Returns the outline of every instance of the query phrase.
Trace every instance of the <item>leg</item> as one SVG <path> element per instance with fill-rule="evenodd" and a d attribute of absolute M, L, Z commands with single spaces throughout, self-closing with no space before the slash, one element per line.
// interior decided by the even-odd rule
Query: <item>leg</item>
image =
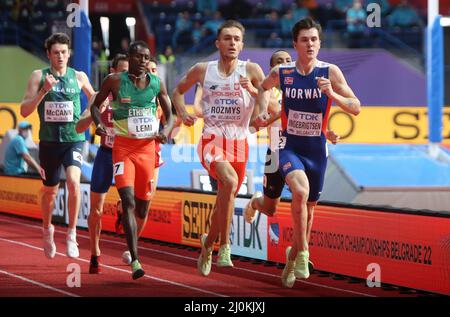
<path fill-rule="evenodd" d="M 69 194 L 68 200 L 69 220 L 69 229 L 75 230 L 76 228 L 80 206 L 81 197 L 80 196 L 80 183 L 81 169 L 76 166 L 69 166 L 66 170 L 67 185 Z"/>
<path fill-rule="evenodd" d="M 136 208 L 135 213 L 136 217 L 137 229 L 137 237 L 138 239 L 140 235 L 145 227 L 146 222 L 148 217 L 148 213 L 150 204 L 151 201 L 147 201 L 139 199 L 140 198 L 135 197 L 135 202 Z"/>
<path fill-rule="evenodd" d="M 136 207 L 134 195 L 134 187 L 123 187 L 118 190 L 122 203 L 122 209 L 123 213 L 122 218 L 124 230 L 128 247 L 131 254 L 132 261 L 137 260 L 137 227 L 135 215 L 135 207 Z"/>
<path fill-rule="evenodd" d="M 269 217 L 271 217 L 275 214 L 276 210 L 276 208 L 280 200 L 280 198 L 273 199 L 268 197 L 264 195 L 264 196 L 256 198 L 252 203 L 252 208 L 258 210 Z"/>
<path fill-rule="evenodd" d="M 103 212 L 103 207 L 106 195 L 106 193 L 97 193 L 91 191 L 90 196 L 90 212 L 88 218 L 88 223 L 90 238 L 90 243 L 91 255 L 96 256 L 100 256 L 99 240 L 102 226 L 101 219 Z"/>
<path fill-rule="evenodd" d="M 235 171 L 229 162 L 215 162 L 215 172 L 219 182 L 220 182 L 220 188 L 218 189 L 216 201 L 216 207 L 211 217 L 211 225 L 209 233 L 205 243 L 205 247 L 208 248 L 212 247 L 214 242 L 220 234 L 220 245 L 229 244 L 229 234 L 234 203 L 236 190 L 238 185 L 238 177 Z"/>
<path fill-rule="evenodd" d="M 52 212 L 54 208 L 54 204 L 56 196 L 58 191 L 59 185 L 49 186 L 43 185 L 40 191 L 40 204 L 43 220 L 43 229 L 47 229 L 51 226 Z"/>
<path fill-rule="evenodd" d="M 293 247 L 289 257 L 290 260 L 294 260 L 298 251 L 308 251 L 308 245 L 306 236 L 307 224 L 307 203 L 309 192 L 309 183 L 306 175 L 303 170 L 293 170 L 286 176 L 286 182 L 291 190 L 292 194 L 291 212 L 293 217 L 294 241 Z"/>
<path fill-rule="evenodd" d="M 313 222 L 314 212 L 315 206 L 317 205 L 317 201 L 313 202 L 308 202 L 307 205 L 308 214 L 307 227 L 307 233 L 306 231 L 307 241 L 309 245 L 311 232 Z"/>
<path fill-rule="evenodd" d="M 138 230 L 138 236 L 139 238 L 144 230 L 148 217 L 148 212 L 150 208 L 151 202 L 155 196 L 157 184 L 158 183 L 159 171 L 159 167 L 154 169 L 154 174 L 153 181 L 152 192 L 146 213 L 144 218 L 137 217 L 136 220 L 137 220 Z"/>

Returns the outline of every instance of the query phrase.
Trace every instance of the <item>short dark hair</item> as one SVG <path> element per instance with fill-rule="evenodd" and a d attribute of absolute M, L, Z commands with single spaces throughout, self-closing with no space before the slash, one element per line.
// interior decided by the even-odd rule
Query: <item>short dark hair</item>
<path fill-rule="evenodd" d="M 294 42 L 298 41 L 297 40 L 298 34 L 299 34 L 301 30 L 315 28 L 317 29 L 319 36 L 320 40 L 322 37 L 322 29 L 320 24 L 315 22 L 312 18 L 308 17 L 305 18 L 300 20 L 293 26 L 292 31 L 292 37 Z"/>
<path fill-rule="evenodd" d="M 271 56 L 270 61 L 270 67 L 273 67 L 274 65 L 274 60 L 273 60 L 276 53 L 281 52 L 285 52 L 289 54 L 285 49 L 280 49 L 276 50 Z"/>
<path fill-rule="evenodd" d="M 111 63 L 111 67 L 115 69 L 116 69 L 120 61 L 128 61 L 128 57 L 124 54 L 117 53 L 119 54 L 116 54 Z"/>
<path fill-rule="evenodd" d="M 140 47 L 144 48 L 149 49 L 148 44 L 146 42 L 139 40 L 140 41 L 135 41 L 130 44 L 128 50 L 128 56 L 136 52 L 138 48 L 139 47 Z"/>
<path fill-rule="evenodd" d="M 54 33 L 46 39 L 44 44 L 46 51 L 50 52 L 52 45 L 57 44 L 67 44 L 67 45 L 70 49 L 70 39 L 68 35 L 64 33 Z"/>
<path fill-rule="evenodd" d="M 149 60 L 149 62 L 153 62 L 157 65 L 158 64 L 157 59 L 155 56 L 151 56 Z"/>
<path fill-rule="evenodd" d="M 223 29 L 228 28 L 235 27 L 239 29 L 242 33 L 243 38 L 244 37 L 245 31 L 245 29 L 243 25 L 239 22 L 235 20 L 227 20 L 220 26 L 217 32 L 217 37 L 218 39 Z"/>

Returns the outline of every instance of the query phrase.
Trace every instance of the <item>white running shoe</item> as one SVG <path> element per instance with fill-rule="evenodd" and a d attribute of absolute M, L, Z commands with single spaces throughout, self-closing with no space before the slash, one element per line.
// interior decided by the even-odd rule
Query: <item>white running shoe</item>
<path fill-rule="evenodd" d="M 51 226 L 47 229 L 43 228 L 43 235 L 44 253 L 47 258 L 52 259 L 55 257 L 56 251 L 56 246 L 54 242 L 54 230 L 55 230 L 53 225 L 49 225 Z"/>
<path fill-rule="evenodd" d="M 200 241 L 201 245 L 201 253 L 198 259 L 197 263 L 197 267 L 198 271 L 201 275 L 206 276 L 210 274 L 212 262 L 212 254 L 213 248 L 206 249 L 204 245 L 205 242 L 207 237 L 207 234 L 203 234 L 201 237 Z"/>
<path fill-rule="evenodd" d="M 79 257 L 79 253 L 78 244 L 76 240 L 76 234 L 75 230 L 73 230 L 70 232 L 68 231 L 66 239 L 67 247 L 67 256 L 71 258 L 77 258 Z"/>
<path fill-rule="evenodd" d="M 124 251 L 122 255 L 122 262 L 125 264 L 130 265 L 132 261 L 131 255 L 130 251 L 126 250 L 128 251 Z"/>
<path fill-rule="evenodd" d="M 305 251 L 299 251 L 296 256 L 295 265 L 295 276 L 298 278 L 305 279 L 309 278 L 310 274 L 309 271 L 309 254 L 308 250 L 303 250 Z"/>
<path fill-rule="evenodd" d="M 251 198 L 248 204 L 246 205 L 244 213 L 244 218 L 246 222 L 251 224 L 254 220 L 256 218 L 258 210 L 253 208 L 252 205 L 253 201 L 258 198 L 262 197 L 263 194 L 259 191 L 256 191 Z"/>
<path fill-rule="evenodd" d="M 296 277 L 294 273 L 295 265 L 295 260 L 291 261 L 289 259 L 289 255 L 291 250 L 291 246 L 286 249 L 286 264 L 284 268 L 281 277 L 283 287 L 292 288 L 296 280 Z"/>
<path fill-rule="evenodd" d="M 223 245 L 219 248 L 218 255 L 217 263 L 216 263 L 218 267 L 234 267 L 234 266 L 231 260 L 230 247 L 230 245 L 228 244 L 224 244 L 226 245 Z"/>

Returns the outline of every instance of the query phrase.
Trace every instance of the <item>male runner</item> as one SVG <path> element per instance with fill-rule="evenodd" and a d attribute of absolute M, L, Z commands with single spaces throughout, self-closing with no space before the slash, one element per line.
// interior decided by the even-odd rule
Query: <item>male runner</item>
<path fill-rule="evenodd" d="M 147 72 L 146 68 L 150 58 L 150 50 L 145 42 L 138 41 L 131 44 L 128 51 L 129 61 L 129 71 L 118 74 L 111 74 L 106 77 L 91 109 L 91 115 L 97 127 L 97 134 L 105 133 L 105 129 L 101 120 L 100 106 L 111 92 L 113 99 L 113 121 L 115 136 L 113 147 L 114 178 L 122 203 L 123 215 L 122 219 L 125 233 L 132 260 L 131 266 L 133 280 L 142 277 L 145 273 L 139 262 L 137 246 L 137 233 L 136 216 L 142 219 L 146 217 L 151 196 L 154 189 L 152 181 L 154 175 L 155 157 L 155 138 L 165 144 L 173 124 L 173 118 L 171 114 L 171 105 L 164 85 L 157 76 Z M 158 132 L 159 126 L 156 116 L 157 107 L 156 102 L 157 98 L 162 108 L 167 122 L 162 132 Z"/>
<path fill-rule="evenodd" d="M 264 77 L 262 70 L 259 65 L 249 62 L 240 61 L 238 57 L 243 48 L 244 28 L 238 21 L 229 20 L 220 26 L 215 44 L 219 51 L 219 59 L 211 62 L 199 63 L 193 66 L 181 80 L 173 92 L 173 102 L 185 125 L 190 126 L 196 121 L 195 115 L 188 114 L 185 108 L 184 94 L 196 83 L 200 83 L 203 89 L 202 98 L 202 111 L 204 119 L 204 126 L 201 140 L 198 147 L 198 152 L 202 164 L 212 177 L 218 179 L 218 189 L 215 208 L 211 217 L 210 233 L 201 235 L 201 243 L 202 249 L 197 265 L 199 273 L 207 277 L 211 269 L 213 244 L 220 234 L 220 244 L 217 265 L 224 267 L 232 267 L 229 238 L 230 228 L 234 207 L 235 196 L 238 192 L 245 175 L 245 169 L 248 156 L 248 145 L 247 140 L 249 124 L 254 105 L 253 97 L 258 93 L 256 88 Z"/>
<path fill-rule="evenodd" d="M 286 249 L 286 265 L 281 275 L 282 283 L 285 287 L 293 287 L 296 278 L 309 278 L 308 261 L 309 257 L 307 231 L 312 224 L 313 211 L 322 190 L 327 158 L 326 141 L 325 135 L 328 116 L 332 100 L 346 112 L 356 115 L 360 113 L 360 103 L 347 83 L 340 69 L 335 65 L 319 61 L 317 57 L 320 47 L 321 27 L 310 18 L 305 18 L 295 24 L 292 31 L 293 39 L 293 45 L 297 53 L 297 61 L 289 64 L 275 67 L 260 85 L 257 102 L 260 112 L 255 121 L 255 126 L 263 126 L 267 124 L 268 117 L 267 110 L 271 88 L 280 85 L 283 99 L 282 118 L 283 133 L 280 139 L 279 166 L 280 171 L 292 194 L 291 210 L 293 219 L 294 235 L 293 246 Z"/>
<path fill-rule="evenodd" d="M 45 47 L 50 64 L 49 68 L 39 69 L 32 72 L 21 106 L 21 115 L 27 118 L 37 107 L 40 119 L 39 144 L 39 156 L 40 164 L 45 172 L 45 176 L 40 194 L 40 202 L 43 220 L 43 231 L 44 253 L 48 258 L 53 258 L 56 253 L 56 246 L 54 242 L 54 227 L 51 223 L 52 212 L 60 181 L 61 165 L 63 165 L 66 173 L 66 182 L 69 194 L 68 195 L 69 223 L 66 240 L 67 244 L 67 256 L 72 257 L 79 257 L 79 252 L 76 240 L 76 227 L 80 205 L 80 182 L 82 159 L 82 149 L 85 138 L 84 133 L 76 133 L 75 126 L 81 114 L 80 95 L 82 89 L 89 99 L 93 96 L 94 91 L 85 73 L 77 71 L 67 66 L 70 55 L 70 39 L 65 33 L 55 33 L 45 40 Z"/>
<path fill-rule="evenodd" d="M 106 133 L 101 135 L 100 146 L 96 155 L 93 167 L 91 179 L 90 208 L 90 212 L 88 218 L 88 224 L 90 236 L 90 242 L 91 256 L 89 270 L 89 274 L 97 274 L 101 272 L 101 267 L 99 266 L 101 253 L 99 243 L 102 224 L 101 219 L 103 212 L 103 207 L 106 195 L 112 183 L 113 177 L 112 148 L 114 140 L 113 124 L 112 119 L 112 106 L 106 101 L 101 110 L 102 121 L 105 123 Z M 110 69 L 110 73 L 120 73 L 128 70 L 128 59 L 126 55 L 122 54 L 117 54 L 113 60 Z M 76 127 L 77 132 L 81 133 L 88 128 L 92 122 L 90 110 L 94 98 L 91 98 L 88 106 L 82 115 Z"/>

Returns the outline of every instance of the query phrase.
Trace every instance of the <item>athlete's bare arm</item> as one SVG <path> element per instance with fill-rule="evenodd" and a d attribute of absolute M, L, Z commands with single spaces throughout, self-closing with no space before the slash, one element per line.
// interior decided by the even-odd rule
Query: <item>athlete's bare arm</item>
<path fill-rule="evenodd" d="M 184 95 L 194 84 L 199 83 L 203 84 L 207 66 L 207 63 L 198 63 L 192 67 L 180 81 L 176 87 L 173 92 L 173 96 L 172 100 L 178 114 L 182 120 L 185 125 L 190 126 L 194 124 L 196 119 L 196 116 L 187 113 L 185 104 Z"/>
<path fill-rule="evenodd" d="M 163 110 L 164 117 L 166 122 L 163 129 L 161 133 L 157 135 L 157 139 L 163 144 L 167 143 L 169 134 L 170 134 L 173 128 L 174 123 L 174 119 L 172 115 L 172 107 L 170 99 L 168 95 L 167 90 L 163 82 L 161 80 L 160 87 L 160 91 L 158 95 L 158 100 L 162 110 Z"/>
<path fill-rule="evenodd" d="M 327 96 L 335 101 L 335 103 L 345 111 L 354 115 L 359 115 L 361 108 L 359 99 L 355 95 L 351 88 L 349 87 L 341 70 L 335 65 L 331 64 L 329 70 L 329 79 L 324 78 L 322 77 L 318 78 L 318 85 L 322 92 L 327 94 Z"/>
<path fill-rule="evenodd" d="M 76 129 L 77 133 L 80 133 L 84 131 L 89 128 L 90 124 L 93 122 L 91 114 L 91 107 L 93 103 L 98 92 L 95 92 L 89 100 L 86 108 L 82 114 L 81 115 L 79 120 L 76 125 Z M 102 105 L 100 109 L 100 113 L 103 112 L 106 107 L 109 103 L 109 99 L 106 99 Z"/>
<path fill-rule="evenodd" d="M 194 100 L 193 106 L 194 114 L 198 117 L 203 117 L 203 113 L 201 104 L 201 100 L 203 91 L 203 89 L 202 85 L 198 83 L 196 87 L 195 95 Z"/>
<path fill-rule="evenodd" d="M 120 74 L 110 74 L 104 80 L 100 89 L 95 97 L 93 104 L 91 107 L 91 113 L 92 119 L 97 127 L 96 134 L 105 134 L 106 132 L 103 126 L 98 124 L 102 123 L 101 122 L 101 113 L 100 108 L 103 103 L 108 97 L 111 92 L 115 100 L 116 98 L 118 87 L 120 80 Z"/>
<path fill-rule="evenodd" d="M 279 67 L 275 66 L 270 72 L 268 76 L 263 80 L 259 86 L 258 91 L 255 108 L 253 112 L 251 121 L 253 126 L 258 127 L 256 128 L 267 126 L 269 117 L 267 111 L 270 98 L 271 91 L 270 90 L 274 87 L 279 85 Z"/>
<path fill-rule="evenodd" d="M 44 97 L 48 92 L 58 81 L 53 76 L 47 74 L 43 85 L 39 91 L 39 87 L 42 75 L 42 70 L 34 70 L 30 76 L 27 87 L 21 105 L 20 111 L 22 116 L 25 117 L 29 116 L 37 107 Z"/>

